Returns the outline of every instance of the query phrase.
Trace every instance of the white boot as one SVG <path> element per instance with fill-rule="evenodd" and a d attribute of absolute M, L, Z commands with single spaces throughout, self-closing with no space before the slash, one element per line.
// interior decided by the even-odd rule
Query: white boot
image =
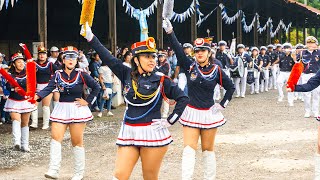
<path fill-rule="evenodd" d="M 186 146 L 183 151 L 182 160 L 182 180 L 192 180 L 193 173 L 194 171 L 195 161 L 196 161 L 195 157 L 196 153 L 194 149 L 189 146 Z"/>
<path fill-rule="evenodd" d="M 84 175 L 85 161 L 85 151 L 83 147 L 75 146 L 73 149 L 74 153 L 75 163 L 74 170 L 74 174 L 72 178 L 72 180 L 82 180 Z"/>
<path fill-rule="evenodd" d="M 48 129 L 49 127 L 50 110 L 50 107 L 46 106 L 45 106 L 42 107 L 43 111 L 43 125 L 42 129 Z"/>
<path fill-rule="evenodd" d="M 314 180 L 320 180 L 320 154 L 316 153 L 315 156 L 315 176 Z"/>
<path fill-rule="evenodd" d="M 32 122 L 30 126 L 30 127 L 34 128 L 38 128 L 38 110 L 36 110 L 32 112 L 31 115 Z"/>
<path fill-rule="evenodd" d="M 213 151 L 204 151 L 203 154 L 203 162 L 204 180 L 215 180 L 216 176 L 216 161 L 215 152 Z"/>
<path fill-rule="evenodd" d="M 46 178 L 57 179 L 58 179 L 59 175 L 60 166 L 61 160 L 61 143 L 53 139 L 51 140 L 50 149 L 50 158 L 49 169 L 48 171 L 45 175 Z"/>
<path fill-rule="evenodd" d="M 23 127 L 21 129 L 21 150 L 25 152 L 30 152 L 29 143 L 29 127 L 27 126 Z"/>
<path fill-rule="evenodd" d="M 12 120 L 12 129 L 13 141 L 14 147 L 16 150 L 20 150 L 21 146 L 21 122 L 16 120 Z"/>
<path fill-rule="evenodd" d="M 113 176 L 112 180 L 120 180 L 118 178 L 114 177 Z"/>
<path fill-rule="evenodd" d="M 57 105 L 58 101 L 53 101 L 53 108 Z"/>

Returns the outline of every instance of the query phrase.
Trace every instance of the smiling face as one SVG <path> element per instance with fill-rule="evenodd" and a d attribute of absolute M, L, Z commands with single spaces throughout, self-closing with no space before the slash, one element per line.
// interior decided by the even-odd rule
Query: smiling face
<path fill-rule="evenodd" d="M 25 63 L 23 59 L 18 59 L 14 61 L 13 66 L 15 67 L 16 71 L 22 71 L 25 67 Z"/>
<path fill-rule="evenodd" d="M 144 54 L 139 54 L 138 57 L 134 57 L 134 61 L 136 65 L 138 68 L 139 73 L 141 74 L 145 71 L 148 72 L 152 72 L 154 69 L 156 65 L 156 54 L 154 53 L 142 53 Z"/>
<path fill-rule="evenodd" d="M 210 53 L 208 49 L 198 49 L 200 50 L 195 50 L 195 56 L 198 63 L 201 64 L 206 63 L 211 55 L 211 51 Z"/>
<path fill-rule="evenodd" d="M 66 54 L 68 55 L 64 55 L 63 58 L 63 63 L 67 69 L 71 70 L 75 68 L 77 64 L 78 56 L 74 54 Z"/>
<path fill-rule="evenodd" d="M 47 57 L 47 54 L 45 53 L 39 53 L 38 55 L 38 59 L 41 61 L 46 61 Z"/>

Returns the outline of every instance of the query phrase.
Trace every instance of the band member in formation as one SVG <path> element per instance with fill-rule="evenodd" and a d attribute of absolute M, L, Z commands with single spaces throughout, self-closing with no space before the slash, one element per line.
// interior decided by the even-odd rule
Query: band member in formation
<path fill-rule="evenodd" d="M 56 179 L 59 177 L 59 173 L 62 156 L 61 155 L 61 145 L 65 132 L 69 127 L 75 162 L 74 169 L 74 174 L 71 180 L 79 180 L 83 179 L 85 166 L 85 151 L 83 145 L 83 134 L 87 122 L 93 119 L 93 116 L 88 105 L 92 105 L 95 100 L 100 90 L 100 87 L 92 77 L 78 68 L 79 51 L 73 46 L 69 46 L 62 49 L 63 55 L 63 69 L 55 72 L 47 86 L 36 94 L 35 100 L 40 101 L 50 95 L 53 90 L 57 88 L 60 94 L 59 102 L 56 104 L 50 117 L 50 121 L 52 122 L 52 129 L 51 134 L 52 138 L 50 146 L 50 158 L 49 169 L 45 176 L 47 178 Z M 89 96 L 85 99 L 82 98 L 83 90 L 84 86 L 89 86 L 92 90 Z"/>
<path fill-rule="evenodd" d="M 162 50 L 161 52 L 159 49 L 158 54 L 158 64 L 156 68 L 156 71 L 160 72 L 167 76 L 169 75 L 170 69 L 170 65 L 168 61 L 167 63 L 167 57 L 166 53 Z M 162 110 L 162 115 L 161 115 L 164 119 L 168 117 L 169 113 L 170 104 L 164 100 L 163 99 Z"/>
<path fill-rule="evenodd" d="M 13 137 L 14 149 L 19 150 L 26 152 L 30 152 L 29 143 L 29 123 L 30 115 L 32 111 L 36 110 L 35 104 L 31 104 L 26 98 L 22 96 L 18 93 L 20 87 L 23 88 L 26 92 L 26 78 L 25 63 L 24 58 L 21 53 L 15 53 L 11 58 L 11 67 L 9 71 L 11 75 L 18 83 L 21 86 L 19 87 L 11 87 L 9 83 L 6 84 L 8 90 L 10 90 L 10 94 L 4 106 L 4 111 L 9 112 L 11 117 L 12 123 L 12 133 Z"/>
<path fill-rule="evenodd" d="M 274 51 L 274 45 L 270 44 L 267 46 L 267 50 L 268 49 L 266 53 L 270 58 L 271 64 L 270 69 L 271 73 L 271 77 L 269 77 L 269 89 L 277 89 L 277 78 L 279 67 L 279 65 L 275 63 L 278 57 L 276 53 Z"/>
<path fill-rule="evenodd" d="M 302 84 L 307 83 L 310 78 L 315 75 L 315 73 L 319 70 L 320 66 L 319 57 L 320 59 L 319 53 L 320 53 L 318 49 L 318 41 L 315 37 L 311 36 L 310 36 L 306 38 L 306 46 L 307 50 L 302 51 L 301 53 L 297 55 L 297 60 L 301 60 L 303 63 L 305 68 L 302 75 Z M 305 92 L 303 98 L 304 99 L 305 113 L 304 117 L 308 119 L 311 115 L 311 111 L 312 112 L 314 117 L 318 117 L 319 109 L 319 99 L 320 87 L 318 87 L 309 92 Z M 312 99 L 312 104 L 311 102 Z"/>
<path fill-rule="evenodd" d="M 260 92 L 268 91 L 269 83 L 269 70 L 271 63 L 270 58 L 266 53 L 267 48 L 265 46 L 261 46 L 260 49 L 260 55 L 259 55 L 263 62 L 261 75 L 260 78 L 261 81 L 260 86 Z"/>
<path fill-rule="evenodd" d="M 318 47 L 318 41 L 315 37 L 311 36 L 310 36 L 306 38 L 306 44 L 307 50 L 304 50 L 299 54 L 303 56 L 297 56 L 297 60 L 302 60 L 303 63 L 308 66 L 312 63 L 313 65 L 318 62 L 320 55 L 320 51 Z M 305 82 L 305 79 L 303 79 L 304 84 L 294 86 L 294 88 L 287 88 L 287 91 L 290 92 L 294 91 L 297 92 L 311 92 L 319 88 L 320 82 L 320 71 L 316 71 L 316 74 L 310 78 Z M 320 179 L 320 127 L 318 124 L 318 137 L 317 150 L 315 154 L 315 178 L 313 179 L 317 180 Z M 305 71 L 307 70 L 313 73 L 314 75 L 314 69 L 305 69 Z M 316 117 L 316 121 L 320 121 L 320 117 Z M 310 109 L 310 105 L 309 103 L 309 107 Z M 310 114 L 306 114 L 309 115 L 310 117 Z M 310 99 L 309 102 L 310 104 Z M 317 109 L 312 109 L 315 110 Z"/>
<path fill-rule="evenodd" d="M 156 65 L 156 47 L 155 40 L 151 37 L 144 41 L 135 43 L 131 46 L 133 57 L 131 61 L 132 68 L 129 68 L 120 61 L 111 55 L 108 51 L 93 34 L 88 24 L 82 26 L 81 33 L 87 40 L 91 46 L 100 56 L 103 64 L 106 64 L 121 81 L 125 90 L 125 100 L 127 104 L 127 108 L 125 114 L 123 123 L 116 143 L 118 146 L 115 169 L 114 179 L 129 179 L 132 171 L 139 158 L 141 158 L 143 175 L 143 179 L 158 179 L 159 170 L 164 156 L 168 149 L 168 145 L 172 142 L 172 138 L 168 129 L 168 127 L 176 122 L 181 115 L 188 101 L 188 97 L 184 94 L 182 90 L 172 82 L 166 76 L 160 75 L 154 72 Z M 160 111 L 163 99 L 167 101 L 174 98 L 177 102 L 172 114 L 166 119 L 161 119 L 161 113 Z"/>
<path fill-rule="evenodd" d="M 259 49 L 256 47 L 252 47 L 251 50 L 251 56 L 252 62 L 250 63 L 249 64 L 250 71 L 253 71 L 254 77 L 254 82 L 251 84 L 250 89 L 250 94 L 255 94 L 253 93 L 259 94 L 260 80 L 260 72 L 262 68 L 263 64 L 263 62 L 260 56 L 259 55 Z"/>
<path fill-rule="evenodd" d="M 228 76 L 216 65 L 211 62 L 211 48 L 210 43 L 208 40 L 201 38 L 196 39 L 194 47 L 195 57 L 195 62 L 191 61 L 184 53 L 173 31 L 172 23 L 167 19 L 163 19 L 163 27 L 167 34 L 168 34 L 171 45 L 176 53 L 179 62 L 185 70 L 188 82 L 188 86 L 190 101 L 183 113 L 180 119 L 180 123 L 183 125 L 184 147 L 182 158 L 182 179 L 187 180 L 191 179 L 194 171 L 196 152 L 199 137 L 201 137 L 201 144 L 203 155 L 203 161 L 204 179 L 215 179 L 216 175 L 216 161 L 214 149 L 214 144 L 217 128 L 225 124 L 226 121 L 221 112 L 227 105 L 231 99 L 235 89 L 233 84 Z M 220 103 L 214 103 L 213 95 L 215 86 L 218 83 L 226 89 L 226 94 Z"/>
<path fill-rule="evenodd" d="M 37 79 L 37 92 L 38 92 L 45 88 L 48 84 L 51 77 L 54 73 L 57 69 L 58 70 L 57 66 L 47 60 L 47 50 L 44 46 L 39 46 L 38 49 L 38 60 L 36 61 L 37 65 L 37 71 L 36 75 Z M 50 105 L 53 94 L 52 93 L 46 97 L 42 99 L 42 112 L 43 124 L 42 129 L 48 129 L 49 127 L 50 107 Z M 36 110 L 37 111 L 33 111 L 31 116 L 32 120 L 32 124 L 29 126 L 32 128 L 38 128 L 38 111 Z"/>
<path fill-rule="evenodd" d="M 289 78 L 290 74 L 290 73 L 295 62 L 292 56 L 292 45 L 289 43 L 284 43 L 283 46 L 284 52 L 285 50 L 285 55 L 278 58 L 280 59 L 275 62 L 278 63 L 279 63 L 280 73 L 277 80 L 278 90 L 279 93 L 278 102 L 282 102 L 284 97 L 283 89 L 283 85 L 285 85 Z M 289 106 L 293 106 L 294 104 L 294 95 L 292 92 L 288 92 L 287 97 L 288 95 L 288 102 Z"/>
<path fill-rule="evenodd" d="M 237 55 L 238 59 L 236 60 L 242 60 L 243 62 L 244 69 L 244 73 L 243 77 L 235 77 L 234 76 L 233 81 L 235 85 L 236 93 L 235 97 L 240 97 L 240 95 L 243 99 L 245 97 L 246 89 L 247 79 L 248 69 L 248 65 L 252 60 L 250 56 L 245 52 L 244 51 L 245 46 L 242 44 L 238 44 L 237 47 L 238 54 Z M 240 83 L 241 81 L 241 85 L 240 87 Z"/>

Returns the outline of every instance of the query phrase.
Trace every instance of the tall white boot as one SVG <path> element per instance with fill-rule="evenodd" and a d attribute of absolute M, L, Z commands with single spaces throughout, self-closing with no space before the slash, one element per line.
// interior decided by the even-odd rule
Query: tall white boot
<path fill-rule="evenodd" d="M 203 162 L 204 180 L 215 180 L 216 176 L 216 161 L 215 152 L 213 151 L 204 151 L 203 154 Z"/>
<path fill-rule="evenodd" d="M 16 120 L 12 120 L 12 129 L 13 141 L 14 147 L 16 150 L 20 150 L 21 146 L 21 122 Z"/>
<path fill-rule="evenodd" d="M 27 126 L 23 127 L 21 129 L 21 150 L 25 152 L 30 152 L 29 143 L 29 127 Z"/>
<path fill-rule="evenodd" d="M 36 110 L 31 113 L 31 118 L 32 122 L 30 126 L 30 127 L 34 128 L 38 128 L 38 110 Z"/>
<path fill-rule="evenodd" d="M 196 154 L 195 150 L 189 146 L 186 146 L 183 151 L 182 160 L 182 180 L 192 180 L 192 177 L 193 175 L 196 158 L 195 156 Z"/>
<path fill-rule="evenodd" d="M 315 156 L 315 176 L 314 180 L 320 180 L 320 154 L 316 153 Z"/>
<path fill-rule="evenodd" d="M 120 180 L 115 177 L 113 177 L 112 180 Z"/>
<path fill-rule="evenodd" d="M 84 147 L 75 146 L 73 149 L 74 153 L 75 163 L 74 170 L 74 174 L 72 178 L 72 180 L 82 180 L 84 175 L 85 163 L 85 152 Z"/>
<path fill-rule="evenodd" d="M 50 110 L 50 107 L 46 106 L 45 106 L 42 107 L 43 111 L 43 125 L 42 129 L 48 129 L 49 127 Z"/>
<path fill-rule="evenodd" d="M 48 171 L 45 175 L 46 178 L 57 179 L 58 179 L 59 175 L 60 166 L 61 160 L 61 143 L 53 139 L 51 140 L 50 149 L 50 158 L 49 169 Z"/>
<path fill-rule="evenodd" d="M 58 101 L 53 101 L 53 108 L 57 105 Z"/>

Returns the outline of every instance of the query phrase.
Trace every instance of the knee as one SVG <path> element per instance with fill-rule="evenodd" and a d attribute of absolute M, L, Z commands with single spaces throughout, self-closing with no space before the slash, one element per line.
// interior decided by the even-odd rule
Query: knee
<path fill-rule="evenodd" d="M 53 139 L 58 142 L 62 143 L 63 139 L 63 135 L 62 135 L 55 133 L 52 132 L 51 137 Z"/>
<path fill-rule="evenodd" d="M 126 172 L 120 169 L 116 169 L 114 175 L 114 177 L 118 179 L 119 180 L 128 180 L 130 175 L 131 174 L 129 174 Z"/>
<path fill-rule="evenodd" d="M 150 167 L 151 168 L 148 168 L 143 170 L 143 179 L 146 180 L 157 180 L 158 178 L 158 173 Z"/>
<path fill-rule="evenodd" d="M 83 139 L 81 138 L 71 138 L 72 146 L 75 147 L 75 146 L 82 147 L 83 145 Z"/>

